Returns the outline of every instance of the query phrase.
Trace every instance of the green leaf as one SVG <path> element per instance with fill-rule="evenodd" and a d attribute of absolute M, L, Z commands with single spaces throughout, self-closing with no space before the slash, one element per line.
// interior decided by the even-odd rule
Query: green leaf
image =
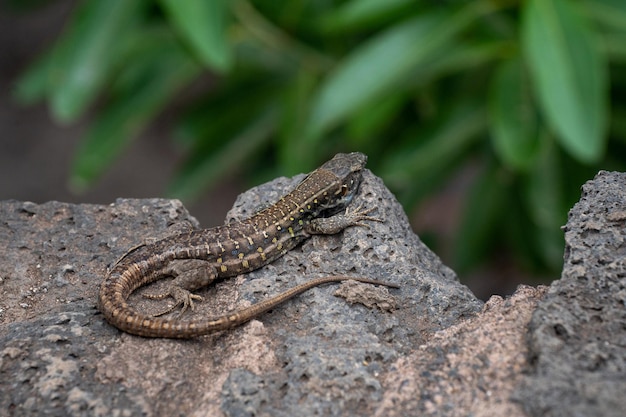
<path fill-rule="evenodd" d="M 397 115 L 400 109 L 407 102 L 407 94 L 403 92 L 397 92 L 396 94 L 390 95 L 384 98 L 379 102 L 370 104 L 356 113 L 354 117 L 348 122 L 348 132 L 351 145 L 358 147 L 366 144 L 371 141 L 378 141 L 383 132 Z"/>
<path fill-rule="evenodd" d="M 587 163 L 599 161 L 605 149 L 608 94 L 607 65 L 587 21 L 574 10 L 575 4 L 566 0 L 529 0 L 525 5 L 523 20 L 522 35 L 523 44 L 532 75 L 537 96 L 548 120 L 557 133 L 557 138 L 562 146 L 576 158 Z"/>
<path fill-rule="evenodd" d="M 585 10 L 588 15 L 599 23 L 622 31 L 626 31 L 626 3 L 622 0 L 587 0 L 583 2 Z"/>
<path fill-rule="evenodd" d="M 281 99 L 281 118 L 277 152 L 281 170 L 284 175 L 293 175 L 307 170 L 316 164 L 324 152 L 320 147 L 316 147 L 305 141 L 301 140 L 302 125 L 306 119 L 310 106 L 310 97 L 316 86 L 317 77 L 305 70 L 300 70 L 292 80 L 288 87 L 284 89 L 284 93 Z"/>
<path fill-rule="evenodd" d="M 538 247 L 545 263 L 549 265 L 553 270 L 559 270 L 562 265 L 562 260 L 564 245 L 563 234 L 560 228 L 567 221 L 567 209 L 564 199 L 564 188 L 558 151 L 551 138 L 543 136 L 542 140 L 543 146 L 540 155 L 532 169 L 528 174 L 525 189 L 525 199 L 530 215 L 536 228 L 535 233 L 535 242 Z"/>
<path fill-rule="evenodd" d="M 156 21 L 141 26 L 140 30 L 133 31 L 126 36 L 120 46 L 120 60 L 124 63 L 118 66 L 115 76 L 107 87 L 107 95 L 113 97 L 132 93 L 144 85 L 146 77 L 151 77 L 152 73 L 159 71 L 161 60 L 165 57 L 181 53 L 181 47 L 176 41 L 170 28 L 162 21 Z"/>
<path fill-rule="evenodd" d="M 617 140 L 621 141 L 622 143 L 626 143 L 626 107 L 623 105 L 617 105 L 612 108 L 611 129 L 611 133 L 615 136 Z"/>
<path fill-rule="evenodd" d="M 209 67 L 221 72 L 228 70 L 232 65 L 232 52 L 226 34 L 226 30 L 229 7 L 228 1 L 224 0 L 159 0 L 174 26 L 202 62 Z"/>
<path fill-rule="evenodd" d="M 243 121 L 252 119 L 275 100 L 276 91 L 279 87 L 269 76 L 257 77 L 231 77 L 230 82 L 225 82 L 208 96 L 188 110 L 176 128 L 176 138 L 178 143 L 192 152 L 205 152 L 205 148 L 218 148 L 226 138 L 235 136 L 241 129 Z"/>
<path fill-rule="evenodd" d="M 493 244 L 500 221 L 505 212 L 506 199 L 508 186 L 507 181 L 494 163 L 481 172 L 472 187 L 466 202 L 458 237 L 455 244 L 454 265 L 459 272 L 467 271 L 483 260 L 486 254 Z"/>
<path fill-rule="evenodd" d="M 388 0 L 384 1 L 376 0 L 351 0 L 333 9 L 327 14 L 324 17 L 321 25 L 323 30 L 329 32 L 340 32 L 344 35 L 347 30 L 361 30 L 374 25 L 382 21 L 386 21 L 391 16 L 395 16 L 400 12 L 406 12 L 409 6 L 415 8 L 416 4 L 415 0 Z"/>
<path fill-rule="evenodd" d="M 434 84 L 437 80 L 450 75 L 459 75 L 463 77 L 471 73 L 475 68 L 488 67 L 493 67 L 492 62 L 500 61 L 503 53 L 507 53 L 511 48 L 510 42 L 503 42 L 499 41 L 493 42 L 467 43 L 461 41 L 457 41 L 434 53 L 431 59 L 419 67 L 415 72 L 411 74 L 411 79 L 407 86 L 410 89 Z"/>
<path fill-rule="evenodd" d="M 541 265 L 545 265 L 544 259 L 544 255 L 540 253 L 543 250 L 537 246 L 537 227 L 530 218 L 529 215 L 524 193 L 520 191 L 521 176 L 516 176 L 513 182 L 507 191 L 507 203 L 504 209 L 506 212 L 506 218 L 503 229 L 498 231 L 498 235 L 500 242 L 505 239 L 506 248 L 513 252 L 515 262 L 526 269 L 530 270 L 537 269 L 536 266 Z"/>
<path fill-rule="evenodd" d="M 626 61 L 626 33 L 622 34 L 605 34 L 602 39 L 605 53 L 612 64 L 618 64 L 623 65 Z M 621 74 L 615 74 L 611 80 L 613 85 L 619 85 L 620 78 L 624 76 Z"/>
<path fill-rule="evenodd" d="M 459 100 L 451 100 L 452 106 L 430 125 L 417 127 L 407 133 L 408 144 L 404 146 L 390 149 L 382 163 L 381 174 L 387 183 L 395 189 L 419 188 L 424 178 L 428 178 L 431 172 L 438 172 L 452 160 L 465 153 L 472 144 L 481 138 L 480 134 L 486 130 L 486 116 L 484 107 L 478 103 L 463 101 Z M 429 185 L 433 181 L 429 180 L 424 185 Z"/>
<path fill-rule="evenodd" d="M 55 47 L 49 74 L 52 113 L 56 119 L 62 122 L 71 121 L 78 117 L 97 96 L 109 75 L 111 69 L 117 63 L 121 45 L 124 38 L 134 26 L 132 23 L 139 15 L 144 0 L 92 0 L 81 3 L 69 27 Z"/>
<path fill-rule="evenodd" d="M 452 30 L 446 26 L 444 17 L 439 14 L 427 14 L 398 25 L 383 33 L 358 48 L 341 63 L 323 83 L 313 100 L 312 111 L 308 125 L 304 127 L 305 139 L 314 140 L 327 130 L 355 112 L 359 108 L 385 95 L 394 87 L 401 88 L 400 84 L 417 66 L 426 61 L 437 48 L 442 47 L 450 38 Z"/>
<path fill-rule="evenodd" d="M 49 80 L 49 75 L 52 68 L 53 62 L 54 49 L 51 49 L 42 56 L 38 58 L 36 62 L 31 65 L 20 77 L 17 82 L 13 93 L 18 102 L 25 105 L 33 104 L 44 99 L 48 92 Z"/>
<path fill-rule="evenodd" d="M 534 160 L 538 150 L 538 121 L 530 94 L 530 87 L 521 63 L 518 59 L 503 62 L 497 70 L 491 88 L 491 93 L 489 99 L 490 120 L 493 144 L 497 154 L 507 166 L 519 170 L 526 170 Z"/>
<path fill-rule="evenodd" d="M 626 3 L 622 0 L 587 0 L 583 3 L 586 14 L 590 19 L 594 20 L 595 25 L 602 34 L 600 39 L 608 60 L 613 64 L 622 64 L 626 62 Z M 614 85 L 623 71 L 616 71 L 611 74 L 612 85 Z"/>
<path fill-rule="evenodd" d="M 478 16 L 489 11 L 490 4 L 482 2 L 471 2 L 459 11 L 446 14 L 438 12 L 426 13 L 394 26 L 364 43 L 343 60 L 324 81 L 313 99 L 311 114 L 307 124 L 304 128 L 304 139 L 313 142 L 318 142 L 324 133 L 364 106 L 393 93 L 395 89 L 403 89 L 405 84 L 410 82 L 410 76 L 422 66 L 426 66 L 436 53 L 448 47 L 455 35 L 475 22 Z"/>
<path fill-rule="evenodd" d="M 71 183 L 77 190 L 82 190 L 97 178 L 113 160 L 146 124 L 171 101 L 172 96 L 199 74 L 200 67 L 180 50 L 176 50 L 172 45 L 163 45 L 162 53 L 145 74 L 141 86 L 111 101 L 103 110 L 82 141 L 73 165 Z M 136 64 L 143 65 L 143 60 L 137 59 Z"/>
<path fill-rule="evenodd" d="M 170 185 L 168 194 L 172 197 L 184 200 L 190 200 L 196 198 L 202 191 L 235 168 L 240 167 L 266 143 L 275 130 L 278 117 L 276 106 L 269 106 L 249 120 L 240 123 L 240 128 L 232 137 L 222 137 L 219 146 L 209 148 L 200 153 L 195 154 L 175 177 Z"/>

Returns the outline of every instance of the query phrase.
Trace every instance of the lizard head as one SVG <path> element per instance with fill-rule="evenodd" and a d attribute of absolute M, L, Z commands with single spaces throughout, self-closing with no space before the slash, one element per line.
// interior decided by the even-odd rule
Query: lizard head
<path fill-rule="evenodd" d="M 367 155 L 357 152 L 353 152 L 351 153 L 338 153 L 333 158 L 322 165 L 319 169 L 329 171 L 339 178 L 341 178 L 351 175 L 349 174 L 360 172 L 365 167 L 367 160 Z"/>
<path fill-rule="evenodd" d="M 349 204 L 358 190 L 362 177 L 362 171 L 367 161 L 367 156 L 361 153 L 355 152 L 350 153 L 339 153 L 311 174 L 316 176 L 326 184 L 324 197 L 321 205 L 326 210 L 337 212 Z"/>

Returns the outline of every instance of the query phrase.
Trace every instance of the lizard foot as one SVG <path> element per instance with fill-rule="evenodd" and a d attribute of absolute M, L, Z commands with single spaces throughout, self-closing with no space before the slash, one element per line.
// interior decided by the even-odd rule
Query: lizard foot
<path fill-rule="evenodd" d="M 336 234 L 350 226 L 359 226 L 369 228 L 365 221 L 370 221 L 383 222 L 383 220 L 367 215 L 376 209 L 375 208 L 365 209 L 360 205 L 351 211 L 348 207 L 343 214 L 337 214 L 333 216 L 325 218 L 326 217 L 312 219 L 305 227 L 304 231 L 309 234 Z"/>
<path fill-rule="evenodd" d="M 348 220 L 352 226 L 359 226 L 369 228 L 370 226 L 362 222 L 367 221 L 385 222 L 383 220 L 376 217 L 372 217 L 367 215 L 376 209 L 375 207 L 363 210 L 361 204 L 352 211 L 351 212 L 349 207 L 346 208 L 345 216 Z"/>
<path fill-rule="evenodd" d="M 178 316 L 180 316 L 186 312 L 189 307 L 193 311 L 195 307 L 193 301 L 193 300 L 202 301 L 203 297 L 192 293 L 186 289 L 176 286 L 171 286 L 168 292 L 157 294 L 143 294 L 144 297 L 155 300 L 160 300 L 170 296 L 175 300 L 174 305 L 161 312 L 152 315 L 155 317 L 161 316 L 169 313 L 173 311 L 177 308 L 182 305 L 181 311 L 179 312 Z"/>

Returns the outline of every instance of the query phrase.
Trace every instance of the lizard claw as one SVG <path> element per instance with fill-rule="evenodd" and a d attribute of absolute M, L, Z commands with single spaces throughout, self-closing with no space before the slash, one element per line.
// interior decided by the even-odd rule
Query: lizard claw
<path fill-rule="evenodd" d="M 359 226 L 363 227 L 370 228 L 370 226 L 362 222 L 366 221 L 370 221 L 383 222 L 383 220 L 376 217 L 367 216 L 367 215 L 376 209 L 372 207 L 368 209 L 362 209 L 363 205 L 360 205 L 350 212 L 350 207 L 346 207 L 345 217 L 348 218 L 353 226 Z"/>
<path fill-rule="evenodd" d="M 193 311 L 195 308 L 193 300 L 203 301 L 203 297 L 192 293 L 186 289 L 176 286 L 172 286 L 168 292 L 154 295 L 148 294 L 144 294 L 144 297 L 157 300 L 162 299 L 170 295 L 175 301 L 174 305 L 160 312 L 152 315 L 155 317 L 161 316 L 169 313 L 173 311 L 177 308 L 182 305 L 181 310 L 178 315 L 179 317 L 183 315 L 189 307 Z"/>

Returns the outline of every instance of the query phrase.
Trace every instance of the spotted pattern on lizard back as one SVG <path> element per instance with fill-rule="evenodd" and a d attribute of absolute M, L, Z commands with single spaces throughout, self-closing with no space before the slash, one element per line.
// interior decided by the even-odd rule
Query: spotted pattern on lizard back
<path fill-rule="evenodd" d="M 113 265 L 100 286 L 98 305 L 106 320 L 123 331 L 148 337 L 189 338 L 235 327 L 273 308 L 292 297 L 320 284 L 353 279 L 358 281 L 395 287 L 395 285 L 364 278 L 339 275 L 314 279 L 247 308 L 215 318 L 198 318 L 184 320 L 146 315 L 132 308 L 127 301 L 130 294 L 138 288 L 166 276 L 175 277 L 166 292 L 148 298 L 160 299 L 172 296 L 177 304 L 163 313 L 167 313 L 181 305 L 183 312 L 201 298 L 191 292 L 210 284 L 217 279 L 232 277 L 260 268 L 272 262 L 314 234 L 335 234 L 350 226 L 366 226 L 362 221 L 381 221 L 367 215 L 373 210 L 347 209 L 358 189 L 367 157 L 360 153 L 339 154 L 308 175 L 289 193 L 280 198 L 277 202 L 245 220 L 210 229 L 189 231 L 131 249 Z"/>

